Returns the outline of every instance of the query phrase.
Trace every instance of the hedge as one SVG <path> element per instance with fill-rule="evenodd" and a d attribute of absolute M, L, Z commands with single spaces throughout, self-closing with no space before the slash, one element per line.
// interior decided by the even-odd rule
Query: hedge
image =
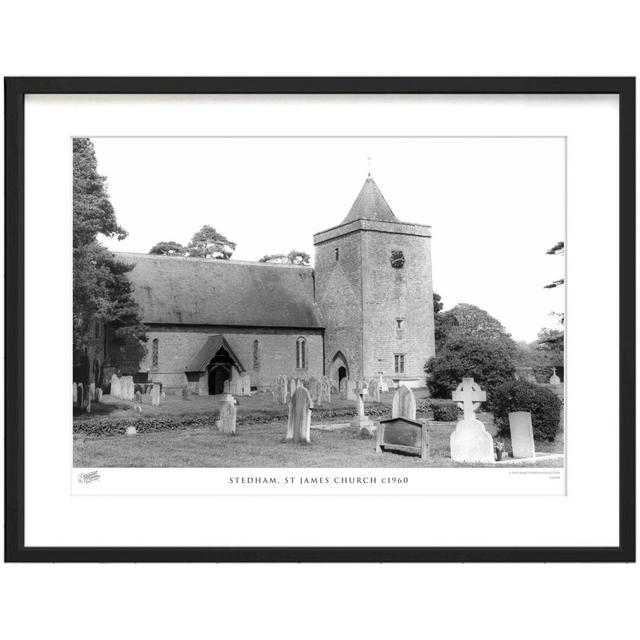
<path fill-rule="evenodd" d="M 502 435 L 510 435 L 508 416 L 509 412 L 526 411 L 531 413 L 534 437 L 538 440 L 547 440 L 552 442 L 555 438 L 559 427 L 562 408 L 562 402 L 553 391 L 537 384 L 525 381 L 511 381 L 503 384 L 496 388 L 493 395 L 493 411 L 497 426 Z"/>
<path fill-rule="evenodd" d="M 149 433 L 173 430 L 190 427 L 212 427 L 218 418 L 219 412 L 187 416 L 176 416 L 172 415 L 158 416 L 106 417 L 73 421 L 73 433 L 94 436 L 124 435 L 128 426 L 135 426 L 138 433 Z M 266 413 L 257 412 L 237 417 L 237 426 L 245 425 L 271 423 L 286 421 L 288 417 L 288 412 L 284 407 L 282 412 Z M 353 418 L 357 413 L 356 407 L 333 409 L 319 407 L 312 410 L 314 421 L 321 421 L 339 418 Z M 367 406 L 364 412 L 371 417 L 378 418 L 391 417 L 391 407 L 385 406 Z M 425 404 L 418 407 L 418 411 L 423 414 L 429 407 Z"/>

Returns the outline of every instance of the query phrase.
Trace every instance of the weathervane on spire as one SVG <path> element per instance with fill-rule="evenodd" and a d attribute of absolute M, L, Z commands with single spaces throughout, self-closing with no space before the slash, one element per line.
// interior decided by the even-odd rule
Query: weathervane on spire
<path fill-rule="evenodd" d="M 372 159 L 370 155 L 367 160 L 368 160 L 368 176 L 369 178 L 371 177 L 371 173 Z"/>

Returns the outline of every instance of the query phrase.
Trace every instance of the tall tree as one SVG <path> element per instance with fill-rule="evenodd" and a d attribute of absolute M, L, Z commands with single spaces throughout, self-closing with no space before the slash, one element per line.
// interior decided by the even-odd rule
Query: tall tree
<path fill-rule="evenodd" d="M 187 256 L 188 254 L 186 247 L 174 241 L 164 241 L 156 244 L 150 249 L 149 254 L 173 256 Z"/>
<path fill-rule="evenodd" d="M 96 323 L 108 325 L 114 330 L 114 343 L 139 361 L 144 355 L 145 328 L 141 322 L 126 273 L 133 268 L 120 261 L 98 241 L 98 236 L 123 238 L 127 235 L 125 230 L 118 225 L 114 210 L 109 200 L 105 177 L 98 174 L 94 146 L 89 138 L 76 138 L 73 142 L 73 355 L 74 367 L 82 367 L 89 348 L 97 347 L 101 339 L 95 330 Z"/>
<path fill-rule="evenodd" d="M 195 233 L 187 247 L 189 257 L 197 257 L 219 259 L 230 259 L 236 247 L 236 243 L 229 240 L 215 229 L 209 225 L 204 225 L 199 231 Z"/>
<path fill-rule="evenodd" d="M 305 266 L 310 264 L 310 255 L 305 252 L 297 250 L 293 250 L 286 254 L 268 254 L 260 258 L 259 262 L 279 264 L 305 265 Z"/>
<path fill-rule="evenodd" d="M 440 321 L 444 329 L 443 344 L 455 337 L 471 337 L 487 341 L 497 342 L 501 344 L 510 352 L 515 352 L 516 344 L 500 322 L 486 311 L 474 305 L 466 303 L 461 303 L 440 314 Z"/>

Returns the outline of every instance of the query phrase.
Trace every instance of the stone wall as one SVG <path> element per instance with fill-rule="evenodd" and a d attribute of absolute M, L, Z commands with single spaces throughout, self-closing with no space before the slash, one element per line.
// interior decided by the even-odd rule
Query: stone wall
<path fill-rule="evenodd" d="M 342 352 L 346 358 L 350 377 L 355 378 L 363 378 L 362 345 L 363 338 L 362 293 L 362 271 L 361 234 L 356 232 L 328 240 L 315 245 L 315 263 L 316 300 L 325 323 L 325 367 L 328 374 L 335 378 L 331 365 L 337 353 Z M 339 249 L 339 256 L 336 261 L 335 249 Z"/>
<path fill-rule="evenodd" d="M 315 262 L 316 298 L 325 322 L 325 369 L 332 376 L 331 364 L 336 353 L 341 350 L 347 358 L 351 378 L 372 378 L 382 371 L 384 378 L 389 385 L 399 381 L 411 386 L 425 386 L 424 365 L 435 353 L 430 236 L 430 228 L 402 223 L 380 223 L 374 227 L 369 221 L 358 222 L 315 235 Z M 402 251 L 406 260 L 402 269 L 392 268 L 390 260 L 392 250 Z M 394 354 L 405 354 L 405 375 L 395 373 Z M 339 248 L 339 260 L 335 258 L 335 248 Z M 402 328 L 398 328 L 397 319 L 402 319 Z"/>
<path fill-rule="evenodd" d="M 430 238 L 418 236 L 372 232 L 362 233 L 363 273 L 363 373 L 369 379 L 382 370 L 385 379 L 414 382 L 408 386 L 425 386 L 424 364 L 435 354 Z M 402 250 L 405 260 L 402 268 L 392 268 L 390 259 L 392 250 Z M 404 354 L 404 375 L 395 373 L 394 354 Z"/>
<path fill-rule="evenodd" d="M 269 329 L 208 326 L 192 326 L 188 327 L 153 325 L 148 333 L 148 354 L 140 364 L 140 371 L 149 371 L 149 379 L 163 383 L 163 389 L 170 393 L 187 385 L 186 368 L 205 343 L 210 335 L 222 334 L 251 378 L 251 386 L 260 388 L 273 384 L 277 375 L 308 377 L 319 377 L 323 375 L 323 342 L 321 330 Z M 307 355 L 307 369 L 296 369 L 296 339 L 301 336 L 306 339 Z M 196 380 L 189 381 L 189 387 L 195 393 L 206 393 L 208 386 L 206 376 L 197 376 Z M 158 368 L 152 368 L 152 341 L 158 338 Z M 258 369 L 254 368 L 254 340 L 258 340 Z"/>

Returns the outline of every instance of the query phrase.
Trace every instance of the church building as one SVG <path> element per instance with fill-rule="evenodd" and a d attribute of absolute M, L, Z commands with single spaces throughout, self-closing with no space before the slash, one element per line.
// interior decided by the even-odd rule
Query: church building
<path fill-rule="evenodd" d="M 186 386 L 199 395 L 222 393 L 225 380 L 249 377 L 251 389 L 265 389 L 280 375 L 304 378 L 330 376 L 338 385 L 341 379 L 368 380 L 381 374 L 389 386 L 400 383 L 413 387 L 425 385 L 424 365 L 435 353 L 431 258 L 431 227 L 398 221 L 373 179 L 370 174 L 348 213 L 339 224 L 314 235 L 315 267 L 127 253 L 117 254 L 120 259 L 134 266 L 129 275 L 144 324 L 148 327 L 147 355 L 136 370 L 115 372 L 134 375 L 136 379 L 161 382 L 167 393 L 176 393 Z M 111 376 L 106 365 L 104 379 Z"/>

